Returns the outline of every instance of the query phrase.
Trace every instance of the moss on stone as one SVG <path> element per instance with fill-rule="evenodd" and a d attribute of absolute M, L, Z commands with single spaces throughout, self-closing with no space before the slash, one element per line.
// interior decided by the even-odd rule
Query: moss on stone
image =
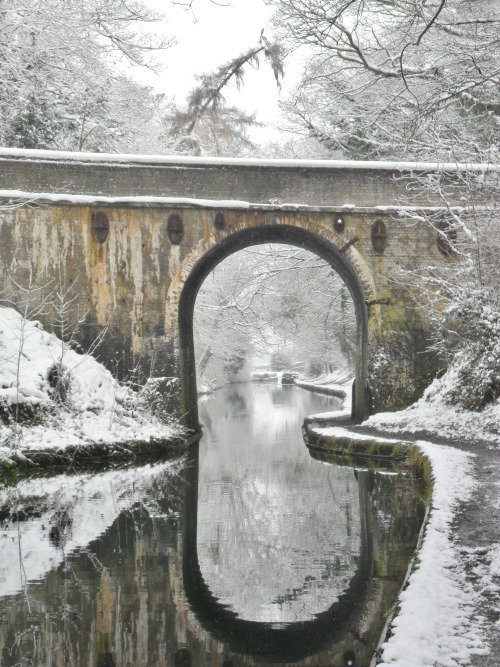
<path fill-rule="evenodd" d="M 168 439 L 151 439 L 147 441 L 130 441 L 126 443 L 109 444 L 105 443 L 93 443 L 71 446 L 62 450 L 52 449 L 28 451 L 18 450 L 12 450 L 9 456 L 9 461 L 0 461 L 0 485 L 9 483 L 9 480 L 17 479 L 17 474 L 45 470 L 56 470 L 62 467 L 66 470 L 84 469 L 97 466 L 101 469 L 109 465 L 113 465 L 141 460 L 154 460 L 174 457 L 184 452 L 200 437 L 199 432 L 189 436 L 179 436 Z"/>
<path fill-rule="evenodd" d="M 404 444 L 396 441 L 394 443 L 390 442 L 379 441 L 372 437 L 363 438 L 356 434 L 356 436 L 350 436 L 346 430 L 346 436 L 330 435 L 321 434 L 306 425 L 305 434 L 308 446 L 319 448 L 347 456 L 355 456 L 379 458 L 384 459 L 386 458 L 395 460 L 404 458 L 405 454 Z"/>
<path fill-rule="evenodd" d="M 364 465 L 371 460 L 375 462 L 386 461 L 408 470 L 418 480 L 421 485 L 422 498 L 426 504 L 430 504 L 433 490 L 433 482 L 432 467 L 429 460 L 417 445 L 402 441 L 387 442 L 372 436 L 364 437 L 357 433 L 350 435 L 348 430 L 345 430 L 345 435 L 326 435 L 315 430 L 311 422 L 304 425 L 304 436 L 308 447 L 314 452 L 313 456 L 318 457 L 316 452 L 321 452 L 325 456 L 343 459 L 345 461 L 350 461 L 354 464 L 362 460 Z"/>
<path fill-rule="evenodd" d="M 429 459 L 423 453 L 417 445 L 410 445 L 407 450 L 407 464 L 409 468 L 418 480 L 421 482 L 424 500 L 426 504 L 430 504 L 433 491 L 434 483 L 431 464 Z"/>

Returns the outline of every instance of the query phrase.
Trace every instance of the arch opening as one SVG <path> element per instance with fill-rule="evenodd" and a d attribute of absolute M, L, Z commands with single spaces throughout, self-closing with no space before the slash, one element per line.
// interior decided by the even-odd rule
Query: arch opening
<path fill-rule="evenodd" d="M 306 229 L 287 225 L 265 225 L 260 227 L 243 230 L 226 237 L 205 253 L 192 267 L 184 283 L 179 300 L 179 360 L 181 387 L 182 410 L 185 424 L 190 429 L 199 430 L 197 384 L 195 350 L 193 328 L 194 312 L 197 295 L 204 281 L 217 265 L 232 254 L 249 247 L 273 243 L 299 247 L 309 251 L 323 260 L 338 274 L 349 291 L 354 307 L 356 323 L 355 358 L 355 378 L 352 408 L 352 416 L 359 421 L 368 415 L 367 390 L 367 349 L 368 333 L 366 297 L 360 278 L 352 264 L 347 260 L 342 251 L 327 239 Z"/>
<path fill-rule="evenodd" d="M 285 373 L 284 383 L 293 383 L 298 375 L 313 381 L 347 383 L 354 375 L 355 343 L 355 321 L 354 308 L 346 285 L 328 263 L 306 249 L 290 245 L 272 243 L 249 247 L 231 254 L 216 266 L 203 282 L 197 295 L 193 322 L 198 389 L 200 393 L 229 383 L 277 379 L 279 372 Z"/>

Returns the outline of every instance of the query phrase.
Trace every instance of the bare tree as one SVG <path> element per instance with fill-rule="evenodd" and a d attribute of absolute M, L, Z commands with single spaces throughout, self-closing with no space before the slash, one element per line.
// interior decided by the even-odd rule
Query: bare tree
<path fill-rule="evenodd" d="M 148 26 L 159 17 L 139 1 L 127 2 L 120 0 L 91 0 L 85 3 L 29 0 L 3 0 L 0 6 L 0 142 L 5 145 L 30 148 L 58 148 L 76 150 L 124 150 L 137 136 L 138 120 L 144 119 L 143 128 L 149 124 L 155 100 L 150 90 L 134 82 L 123 74 L 124 65 L 155 68 L 155 53 L 171 44 L 169 40 L 159 39 L 148 31 Z"/>
<path fill-rule="evenodd" d="M 171 0 L 172 5 L 181 7 L 190 12 L 192 16 L 195 23 L 197 22 L 197 17 L 195 12 L 196 0 Z M 229 2 L 220 1 L 216 0 L 208 0 L 209 3 L 220 7 L 226 7 L 231 6 Z"/>
<path fill-rule="evenodd" d="M 490 0 L 448 2 L 444 0 L 423 3 L 418 0 L 337 0 L 327 3 L 317 0 L 271 0 L 278 9 L 275 20 L 277 34 L 289 48 L 306 47 L 310 57 L 302 80 L 286 106 L 287 115 L 295 128 L 327 145 L 333 154 L 358 158 L 417 158 L 469 160 L 493 160 L 498 157 L 498 134 L 500 56 L 498 4 Z"/>

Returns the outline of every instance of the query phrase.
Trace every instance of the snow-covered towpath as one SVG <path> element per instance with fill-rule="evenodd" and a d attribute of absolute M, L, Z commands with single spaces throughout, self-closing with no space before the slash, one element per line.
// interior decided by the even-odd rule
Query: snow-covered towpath
<path fill-rule="evenodd" d="M 481 413 L 469 412 L 447 404 L 442 389 L 447 380 L 446 376 L 433 384 L 418 403 L 404 411 L 375 415 L 359 426 L 349 421 L 350 406 L 346 400 L 343 412 L 313 416 L 308 419 L 317 420 L 316 428 L 326 435 L 329 429 L 334 435 L 343 428 L 355 433 L 376 437 L 416 442 L 431 462 L 434 478 L 434 491 L 427 524 L 415 567 L 400 598 L 400 605 L 387 638 L 381 645 L 377 664 L 389 667 L 499 667 L 500 659 L 500 438 L 497 431 L 500 420 L 500 403 L 494 403 Z"/>

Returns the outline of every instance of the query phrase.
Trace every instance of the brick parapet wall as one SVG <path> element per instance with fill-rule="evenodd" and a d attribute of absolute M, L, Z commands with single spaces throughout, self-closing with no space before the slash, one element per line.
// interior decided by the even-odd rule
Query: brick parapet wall
<path fill-rule="evenodd" d="M 172 158 L 152 163 L 116 160 L 110 155 L 108 163 L 82 158 L 79 162 L 73 153 L 70 160 L 39 158 L 34 151 L 9 155 L 4 149 L 0 154 L 0 189 L 41 193 L 117 196 L 157 196 L 217 200 L 234 200 L 265 204 L 277 198 L 289 203 L 317 206 L 355 206 L 359 207 L 394 206 L 409 194 L 407 188 L 409 176 L 427 173 L 421 167 L 412 170 L 408 167 L 380 167 L 383 163 L 355 163 L 327 161 L 302 163 L 254 161 L 239 164 L 235 161 L 176 161 Z M 411 203 L 416 206 L 440 205 L 443 201 L 413 192 Z M 450 189 L 451 204 L 463 205 L 461 189 L 458 184 Z"/>

